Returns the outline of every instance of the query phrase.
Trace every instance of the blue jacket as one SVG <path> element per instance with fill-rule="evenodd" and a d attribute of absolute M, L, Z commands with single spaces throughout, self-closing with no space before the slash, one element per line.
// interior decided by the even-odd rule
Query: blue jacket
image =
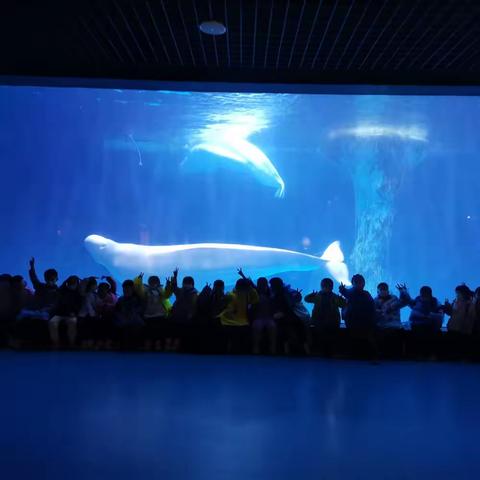
<path fill-rule="evenodd" d="M 418 296 L 414 299 L 411 298 L 408 292 L 401 292 L 400 299 L 402 304 L 410 306 L 411 310 L 409 321 L 411 326 L 428 326 L 440 330 L 443 322 L 443 318 L 444 314 L 442 310 L 442 306 L 434 296 L 428 299 Z"/>

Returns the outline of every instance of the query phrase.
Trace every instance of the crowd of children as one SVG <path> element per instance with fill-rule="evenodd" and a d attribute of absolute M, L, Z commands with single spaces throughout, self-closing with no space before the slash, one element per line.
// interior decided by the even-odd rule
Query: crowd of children
<path fill-rule="evenodd" d="M 37 276 L 34 259 L 30 260 L 29 275 L 34 290 L 29 289 L 23 276 L 0 275 L 0 340 L 3 346 L 16 347 L 47 344 L 56 349 L 66 345 L 71 348 L 102 349 L 122 348 L 163 351 L 187 351 L 211 353 L 252 353 L 310 354 L 312 350 L 329 355 L 334 354 L 340 331 L 347 332 L 348 338 L 364 345 L 376 356 L 379 343 L 391 340 L 404 347 L 404 332 L 424 341 L 426 354 L 434 354 L 429 349 L 435 336 L 441 332 L 445 314 L 449 317 L 447 331 L 452 344 L 458 350 L 476 348 L 480 334 L 480 287 L 473 292 L 464 284 L 455 289 L 455 300 L 441 304 L 434 296 L 430 287 L 423 286 L 415 299 L 411 297 L 405 285 L 397 284 L 398 296 L 392 293 L 386 283 L 379 283 L 375 299 L 365 289 L 365 279 L 359 274 L 353 276 L 351 288 L 340 284 L 339 294 L 334 292 L 334 282 L 329 278 L 322 279 L 319 291 L 305 295 L 285 284 L 281 278 L 260 278 L 255 282 L 238 269 L 239 277 L 234 289 L 227 293 L 224 282 L 220 279 L 198 291 L 193 278 L 186 275 L 179 286 L 178 269 L 163 284 L 158 276 L 151 276 L 145 281 L 143 273 L 122 283 L 122 293 L 118 295 L 116 281 L 111 277 L 69 277 L 58 287 L 58 273 L 53 269 L 45 270 L 43 282 Z M 402 325 L 399 311 L 405 307 L 411 308 L 408 325 Z M 311 316 L 303 302 L 314 305 Z"/>

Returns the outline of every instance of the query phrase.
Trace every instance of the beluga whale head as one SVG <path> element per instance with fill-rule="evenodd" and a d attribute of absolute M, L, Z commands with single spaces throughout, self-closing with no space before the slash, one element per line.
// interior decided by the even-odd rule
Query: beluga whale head
<path fill-rule="evenodd" d="M 85 246 L 88 251 L 94 260 L 98 263 L 104 265 L 111 256 L 115 246 L 115 242 L 111 240 L 100 235 L 93 234 L 86 237 L 84 241 Z"/>

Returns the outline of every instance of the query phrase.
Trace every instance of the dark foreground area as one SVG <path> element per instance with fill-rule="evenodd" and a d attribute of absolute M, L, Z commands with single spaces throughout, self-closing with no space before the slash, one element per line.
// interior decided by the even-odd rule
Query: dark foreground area
<path fill-rule="evenodd" d="M 480 393 L 478 365 L 465 363 L 385 362 L 375 366 L 369 362 L 307 358 L 235 356 L 201 356 L 144 353 L 86 352 L 17 352 L 0 350 L 0 374 L 2 381 L 0 408 L 0 457 L 2 478 L 101 479 L 187 479 L 360 479 L 477 478 L 480 473 L 478 430 L 480 422 Z"/>

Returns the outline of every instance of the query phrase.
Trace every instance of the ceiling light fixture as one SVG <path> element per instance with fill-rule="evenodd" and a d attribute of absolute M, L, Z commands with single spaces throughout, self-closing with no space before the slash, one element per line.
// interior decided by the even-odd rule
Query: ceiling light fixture
<path fill-rule="evenodd" d="M 211 20 L 209 21 L 205 21 L 201 23 L 199 27 L 202 32 L 206 34 L 216 36 L 225 34 L 226 30 L 226 29 L 225 25 L 220 22 L 214 21 L 215 20 Z"/>

